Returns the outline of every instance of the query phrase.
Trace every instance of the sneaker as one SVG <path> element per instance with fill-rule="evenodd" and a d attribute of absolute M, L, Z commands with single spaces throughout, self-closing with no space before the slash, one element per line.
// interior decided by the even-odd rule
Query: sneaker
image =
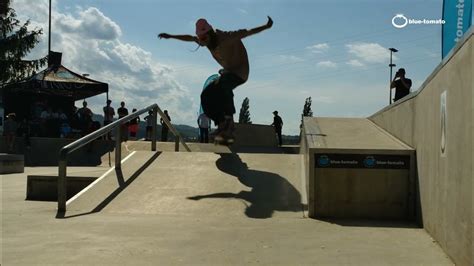
<path fill-rule="evenodd" d="M 235 127 L 234 122 L 232 117 L 226 117 L 226 119 L 220 124 L 221 128 L 220 132 L 214 137 L 214 142 L 217 144 L 226 145 L 230 145 L 234 143 L 235 139 L 234 130 L 235 132 Z"/>

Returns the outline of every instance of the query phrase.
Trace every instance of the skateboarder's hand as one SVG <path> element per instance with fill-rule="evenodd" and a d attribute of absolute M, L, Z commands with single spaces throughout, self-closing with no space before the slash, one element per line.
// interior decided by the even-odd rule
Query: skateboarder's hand
<path fill-rule="evenodd" d="M 268 21 L 266 26 L 268 27 L 266 28 L 271 28 L 273 24 L 273 21 L 270 16 L 266 16 L 268 17 Z"/>
<path fill-rule="evenodd" d="M 163 39 L 169 39 L 171 36 L 169 34 L 165 33 L 162 33 L 158 34 L 159 39 L 165 38 Z"/>

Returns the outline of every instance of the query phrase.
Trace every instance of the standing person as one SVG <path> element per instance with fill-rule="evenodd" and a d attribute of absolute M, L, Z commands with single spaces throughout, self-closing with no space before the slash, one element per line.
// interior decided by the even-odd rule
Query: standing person
<path fill-rule="evenodd" d="M 18 124 L 16 121 L 16 115 L 15 113 L 11 113 L 6 116 L 7 119 L 4 122 L 4 135 L 6 136 L 6 140 L 8 151 L 9 153 L 13 152 L 18 128 Z"/>
<path fill-rule="evenodd" d="M 412 85 L 412 83 L 411 79 L 406 78 L 405 75 L 406 73 L 404 68 L 400 68 L 396 73 L 390 87 L 391 89 L 396 88 L 394 102 L 395 102 L 404 97 L 410 93 L 410 89 Z"/>
<path fill-rule="evenodd" d="M 148 114 L 144 119 L 146 122 L 146 139 L 144 139 L 148 141 L 152 140 L 153 122 L 153 111 L 151 110 L 147 112 L 149 113 Z"/>
<path fill-rule="evenodd" d="M 18 136 L 23 137 L 24 143 L 24 147 L 27 147 L 25 148 L 29 149 L 31 148 L 30 135 L 30 123 L 25 117 L 21 123 L 20 123 L 18 127 L 17 134 Z"/>
<path fill-rule="evenodd" d="M 223 68 L 219 71 L 220 75 L 218 80 L 210 84 L 203 91 L 201 95 L 201 102 L 205 114 L 215 122 L 218 127 L 215 133 L 215 141 L 219 144 L 230 144 L 234 142 L 234 126 L 233 115 L 235 111 L 233 96 L 233 89 L 247 81 L 249 74 L 249 62 L 247 52 L 242 39 L 272 27 L 273 21 L 269 16 L 266 25 L 255 28 L 249 30 L 243 29 L 236 31 L 222 31 L 218 29 L 214 30 L 212 26 L 204 19 L 199 19 L 196 23 L 196 36 L 188 35 L 173 35 L 165 33 L 160 33 L 157 37 L 167 39 L 175 39 L 183 41 L 194 42 L 209 49 L 213 57 Z"/>
<path fill-rule="evenodd" d="M 86 106 L 88 105 L 86 101 L 83 101 L 83 107 L 81 108 L 77 111 L 79 118 L 80 124 L 80 128 L 82 132 L 82 135 L 86 135 L 90 130 L 92 126 L 92 119 L 93 115 L 92 111 Z"/>
<path fill-rule="evenodd" d="M 125 102 L 122 101 L 120 104 L 121 107 L 117 109 L 118 117 L 120 119 L 128 115 L 128 110 L 125 106 Z M 121 125 L 121 129 L 122 141 L 127 141 L 128 139 L 128 122 Z"/>
<path fill-rule="evenodd" d="M 104 126 L 105 126 L 113 122 L 114 114 L 115 116 L 115 111 L 113 107 L 111 105 L 112 101 L 108 99 L 106 102 L 106 106 L 103 107 L 104 118 L 103 125 Z M 111 134 L 109 131 L 105 137 L 105 139 L 111 139 Z"/>
<path fill-rule="evenodd" d="M 271 124 L 274 128 L 277 135 L 278 136 L 279 146 L 282 146 L 282 129 L 283 123 L 282 118 L 278 115 L 278 111 L 274 111 L 273 114 L 274 114 L 273 123 Z"/>
<path fill-rule="evenodd" d="M 209 138 L 208 136 L 210 124 L 210 120 L 206 115 L 205 113 L 201 113 L 198 118 L 197 122 L 199 127 L 200 133 L 200 143 L 207 143 L 209 142 Z"/>
<path fill-rule="evenodd" d="M 112 101 L 111 100 L 107 100 L 106 104 L 103 108 L 104 117 L 103 126 L 105 126 L 113 122 L 114 114 L 115 116 L 115 111 L 113 107 L 111 105 Z"/>
<path fill-rule="evenodd" d="M 52 109 L 50 106 L 43 111 L 41 112 L 40 119 L 40 136 L 43 137 L 50 137 L 50 133 L 51 129 L 50 123 L 52 116 Z"/>
<path fill-rule="evenodd" d="M 166 142 L 168 138 L 168 132 L 169 130 L 168 126 L 164 122 L 162 118 L 160 118 L 160 122 L 162 126 L 162 133 L 161 140 L 162 142 Z M 169 115 L 167 110 L 164 110 L 164 114 L 165 114 L 169 122 L 171 122 L 171 119 Z"/>
<path fill-rule="evenodd" d="M 132 140 L 136 140 L 136 136 L 138 131 L 139 121 L 140 123 L 140 118 L 138 115 L 137 117 L 131 120 L 129 124 L 129 129 L 130 137 Z M 136 112 L 138 110 L 134 108 L 132 111 L 132 113 Z"/>

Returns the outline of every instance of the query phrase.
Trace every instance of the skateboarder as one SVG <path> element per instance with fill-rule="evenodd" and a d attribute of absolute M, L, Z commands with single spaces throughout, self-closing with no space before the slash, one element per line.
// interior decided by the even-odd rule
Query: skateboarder
<path fill-rule="evenodd" d="M 234 128 L 233 114 L 235 113 L 235 108 L 233 98 L 233 89 L 247 81 L 249 74 L 249 65 L 247 51 L 241 39 L 268 29 L 272 27 L 273 22 L 269 16 L 266 24 L 249 30 L 245 29 L 234 31 L 222 31 L 218 29 L 214 29 L 205 19 L 199 19 L 196 23 L 196 36 L 188 35 L 173 35 L 165 33 L 160 33 L 157 37 L 167 39 L 174 39 L 191 42 L 195 42 L 201 46 L 205 46 L 209 49 L 214 59 L 224 68 L 219 71 L 220 75 L 219 79 L 212 83 L 204 89 L 201 95 L 201 103 L 205 114 L 214 121 L 218 128 L 215 133 L 215 142 L 219 144 L 229 144 L 233 143 L 234 138 L 233 134 Z"/>

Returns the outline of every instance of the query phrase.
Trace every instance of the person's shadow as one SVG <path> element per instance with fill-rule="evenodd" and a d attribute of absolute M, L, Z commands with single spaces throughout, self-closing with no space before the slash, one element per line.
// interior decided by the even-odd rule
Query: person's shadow
<path fill-rule="evenodd" d="M 237 178 L 244 185 L 251 188 L 251 191 L 242 191 L 237 194 L 227 192 L 193 196 L 187 198 L 193 200 L 199 200 L 209 198 L 234 198 L 244 200 L 250 204 L 246 206 L 245 214 L 251 218 L 271 218 L 274 211 L 280 211 L 303 212 L 305 207 L 301 201 L 301 196 L 294 186 L 281 176 L 277 174 L 269 172 L 248 169 L 247 164 L 242 161 L 238 154 L 232 153 L 219 154 L 221 157 L 215 162 L 218 169 Z"/>

